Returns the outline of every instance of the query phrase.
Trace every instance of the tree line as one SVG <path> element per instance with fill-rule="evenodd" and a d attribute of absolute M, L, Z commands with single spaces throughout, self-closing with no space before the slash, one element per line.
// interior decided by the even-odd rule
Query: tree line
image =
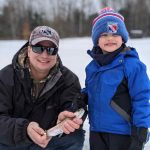
<path fill-rule="evenodd" d="M 35 12 L 34 5 L 27 4 L 25 7 L 24 1 L 20 0 L 7 0 L 7 5 L 3 5 L 2 12 L 0 15 L 0 39 L 28 39 L 30 33 L 36 26 L 41 25 L 47 25 L 52 27 L 56 29 L 59 33 L 61 37 L 65 37 L 86 36 L 90 36 L 91 33 L 92 21 L 97 15 L 97 13 L 88 13 L 95 8 L 94 7 L 92 0 L 82 0 L 80 3 L 80 7 L 74 7 L 74 1 L 64 1 L 66 0 L 60 1 L 55 1 L 49 0 L 49 8 L 51 10 L 49 13 L 49 17 L 45 15 L 43 5 L 40 10 L 36 11 Z M 128 31 L 135 29 L 142 30 L 145 37 L 150 36 L 150 9 L 149 11 L 150 4 L 150 0 L 145 0 L 141 2 L 140 0 L 125 0 L 124 6 L 119 8 L 119 12 L 125 17 L 125 21 Z M 104 7 L 108 5 L 108 0 L 104 3 L 100 3 L 100 8 Z M 86 12 L 85 9 L 83 9 L 86 8 Z"/>

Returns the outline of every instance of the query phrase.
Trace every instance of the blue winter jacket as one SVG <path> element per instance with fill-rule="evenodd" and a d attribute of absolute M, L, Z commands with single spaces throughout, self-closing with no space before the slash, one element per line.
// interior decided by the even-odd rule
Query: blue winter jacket
<path fill-rule="evenodd" d="M 100 66 L 94 59 L 87 65 L 86 70 L 86 86 L 83 91 L 88 95 L 88 105 L 89 117 L 90 129 L 91 131 L 102 132 L 114 133 L 119 134 L 130 135 L 131 129 L 131 125 L 135 125 L 137 127 L 146 127 L 146 128 L 150 127 L 150 84 L 149 79 L 146 72 L 146 66 L 140 61 L 137 53 L 135 49 L 131 48 L 132 49 L 121 53 L 117 56 L 115 58 L 110 64 L 104 66 Z M 126 80 L 127 78 L 129 92 L 131 99 L 131 105 L 132 109 L 131 116 L 132 119 L 131 122 L 126 121 L 122 116 L 113 109 L 110 105 L 112 98 L 116 92 L 117 88 L 125 76 Z"/>

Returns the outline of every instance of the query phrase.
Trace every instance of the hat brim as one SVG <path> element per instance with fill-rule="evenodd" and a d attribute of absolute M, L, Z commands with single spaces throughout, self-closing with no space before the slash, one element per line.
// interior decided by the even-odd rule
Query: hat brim
<path fill-rule="evenodd" d="M 41 38 L 37 38 L 31 41 L 31 45 L 35 45 L 40 42 L 45 41 L 49 41 L 53 43 L 58 47 L 59 46 L 55 40 L 50 38 L 44 37 L 39 37 Z"/>

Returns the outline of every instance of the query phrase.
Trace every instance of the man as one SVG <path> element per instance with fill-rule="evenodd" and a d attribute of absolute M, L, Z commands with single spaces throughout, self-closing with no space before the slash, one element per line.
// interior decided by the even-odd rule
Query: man
<path fill-rule="evenodd" d="M 29 40 L 16 54 L 13 59 L 12 63 L 4 68 L 0 72 L 0 141 L 0 150 L 36 150 L 40 149 L 53 150 L 59 149 L 68 150 L 81 150 L 83 145 L 84 137 L 84 132 L 80 126 L 83 123 L 82 119 L 77 118 L 73 112 L 80 108 L 85 106 L 83 102 L 82 96 L 80 93 L 80 84 L 78 79 L 76 75 L 64 66 L 63 66 L 59 56 L 58 57 L 59 41 L 59 36 L 57 32 L 53 29 L 49 27 L 45 26 L 37 26 L 32 32 Z M 60 137 L 54 137 L 52 138 L 47 136 L 45 131 L 51 128 L 57 124 L 63 121 L 62 129 L 65 134 Z"/>

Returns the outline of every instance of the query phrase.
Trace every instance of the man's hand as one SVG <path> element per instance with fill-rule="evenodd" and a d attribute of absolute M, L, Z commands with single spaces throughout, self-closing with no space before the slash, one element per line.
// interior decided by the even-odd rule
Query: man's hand
<path fill-rule="evenodd" d="M 83 123 L 82 119 L 77 118 L 75 114 L 72 112 L 66 111 L 64 111 L 60 113 L 58 117 L 57 123 L 59 123 L 63 121 L 62 126 L 63 132 L 66 134 L 70 134 L 70 133 L 75 131 L 75 129 L 79 129 L 80 125 Z"/>
<path fill-rule="evenodd" d="M 43 148 L 45 148 L 49 142 L 51 138 L 47 137 L 47 135 L 46 135 L 44 130 L 43 129 L 39 127 L 38 123 L 34 122 L 30 122 L 27 128 L 27 133 L 29 137 L 30 137 L 32 141 L 38 145 Z"/>

